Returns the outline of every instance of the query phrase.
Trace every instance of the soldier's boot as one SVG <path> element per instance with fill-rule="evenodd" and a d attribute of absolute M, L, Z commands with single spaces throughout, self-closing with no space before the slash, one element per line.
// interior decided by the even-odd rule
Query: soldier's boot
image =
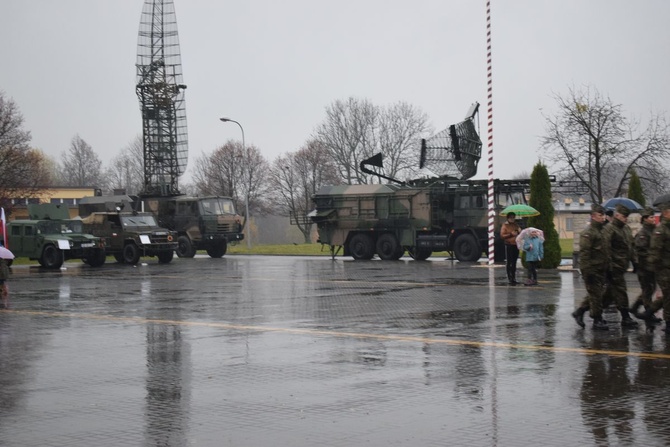
<path fill-rule="evenodd" d="M 638 298 L 631 306 L 629 310 L 629 312 L 637 318 L 642 319 L 641 313 L 639 311 L 639 307 L 643 305 L 643 302 L 641 298 Z"/>
<path fill-rule="evenodd" d="M 609 328 L 607 324 L 602 318 L 603 317 L 596 317 L 594 320 L 592 328 L 594 330 L 601 330 L 605 331 L 609 330 Z"/>
<path fill-rule="evenodd" d="M 628 309 L 624 308 L 621 308 L 620 311 L 622 319 L 621 322 L 621 326 L 624 328 L 634 328 L 638 327 L 638 323 L 635 321 L 630 317 Z"/>
<path fill-rule="evenodd" d="M 656 326 L 657 322 L 656 320 L 658 320 L 654 315 L 654 313 L 651 308 L 648 308 L 639 317 L 645 321 L 646 331 L 649 332 L 653 332 Z"/>
<path fill-rule="evenodd" d="M 585 312 L 588 310 L 588 307 L 581 307 L 577 309 L 571 314 L 573 318 L 574 318 L 576 322 L 581 328 L 585 328 L 584 317 Z"/>
<path fill-rule="evenodd" d="M 657 324 L 663 321 L 661 318 L 655 316 L 655 314 L 652 314 L 651 319 L 655 324 Z M 645 307 L 645 312 L 647 309 L 651 309 L 649 307 Z"/>

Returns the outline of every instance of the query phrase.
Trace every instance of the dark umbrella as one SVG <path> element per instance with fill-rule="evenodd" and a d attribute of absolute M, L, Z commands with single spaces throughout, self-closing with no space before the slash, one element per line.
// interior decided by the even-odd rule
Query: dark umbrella
<path fill-rule="evenodd" d="M 622 205 L 629 209 L 632 212 L 637 212 L 642 210 L 643 208 L 639 203 L 629 198 L 623 197 L 616 197 L 608 200 L 603 203 L 602 206 L 608 209 L 613 210 L 615 209 L 617 205 Z"/>
<path fill-rule="evenodd" d="M 656 207 L 657 207 L 661 204 L 666 203 L 670 203 L 670 194 L 664 194 L 658 197 L 654 200 L 652 205 Z"/>

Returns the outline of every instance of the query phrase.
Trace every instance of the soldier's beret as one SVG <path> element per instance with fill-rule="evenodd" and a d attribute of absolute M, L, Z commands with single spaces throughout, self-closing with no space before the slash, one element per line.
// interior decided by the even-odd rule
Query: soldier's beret
<path fill-rule="evenodd" d="M 626 206 L 619 204 L 615 207 L 616 212 L 620 213 L 621 214 L 626 217 L 630 215 L 630 211 Z"/>
<path fill-rule="evenodd" d="M 668 209 L 670 209 L 670 202 L 666 202 L 658 205 L 658 208 L 662 211 Z"/>
<path fill-rule="evenodd" d="M 606 214 L 606 209 L 602 206 L 597 204 L 593 204 L 591 208 L 592 213 L 595 213 Z"/>
<path fill-rule="evenodd" d="M 645 207 L 640 213 L 640 214 L 643 218 L 651 216 L 654 216 L 655 212 L 653 208 L 649 207 Z"/>

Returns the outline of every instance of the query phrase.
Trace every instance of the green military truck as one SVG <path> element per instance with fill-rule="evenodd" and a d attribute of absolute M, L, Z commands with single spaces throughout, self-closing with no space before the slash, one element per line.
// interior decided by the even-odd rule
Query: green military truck
<path fill-rule="evenodd" d="M 178 196 L 170 197 L 142 198 L 143 208 L 155 215 L 160 225 L 178 233 L 178 245 L 176 252 L 179 257 L 188 258 L 194 257 L 197 250 L 206 250 L 209 256 L 213 258 L 221 258 L 227 251 L 228 243 L 242 241 L 244 237 L 241 218 L 236 212 L 233 200 L 228 197 L 194 197 Z"/>
<path fill-rule="evenodd" d="M 308 215 L 317 226 L 320 243 L 328 245 L 334 255 L 342 249 L 345 256 L 349 255 L 358 260 L 370 259 L 376 254 L 383 260 L 398 260 L 406 251 L 414 260 L 425 260 L 435 251 L 452 252 L 459 261 L 475 261 L 488 251 L 488 224 L 487 181 L 472 180 L 435 179 L 422 184 L 408 185 L 347 185 L 322 187 L 312 198 L 316 208 Z M 497 215 L 506 204 L 526 202 L 524 194 L 528 187 L 527 181 L 506 181 L 496 180 L 494 184 L 496 217 L 495 247 L 496 259 L 500 260 L 505 254 L 498 232 L 504 219 Z"/>
<path fill-rule="evenodd" d="M 26 257 L 32 260 L 37 260 L 42 267 L 53 269 L 60 268 L 66 260 L 81 259 L 85 263 L 93 267 L 99 267 L 105 263 L 106 257 L 104 242 L 101 238 L 85 233 L 83 229 L 83 224 L 80 220 L 70 219 L 69 212 L 66 206 L 50 204 L 35 204 L 28 205 L 29 219 L 15 220 L 7 224 L 7 245 L 16 257 Z"/>
<path fill-rule="evenodd" d="M 153 214 L 147 213 L 116 211 L 94 212 L 82 219 L 84 231 L 104 239 L 107 255 L 113 255 L 117 262 L 136 265 L 142 256 L 157 257 L 159 263 L 168 263 L 172 261 L 177 245 L 177 238 L 176 233 L 159 226 Z"/>

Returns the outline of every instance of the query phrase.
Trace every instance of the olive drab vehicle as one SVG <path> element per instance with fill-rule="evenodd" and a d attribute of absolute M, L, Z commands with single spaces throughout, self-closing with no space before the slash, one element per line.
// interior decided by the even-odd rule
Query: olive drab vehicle
<path fill-rule="evenodd" d="M 368 166 L 383 167 L 381 153 L 361 162 L 360 168 L 364 172 L 376 175 L 396 184 L 323 186 L 312 198 L 316 208 L 307 216 L 317 225 L 320 243 L 328 245 L 333 257 L 343 249 L 343 254 L 358 260 L 370 259 L 376 254 L 383 260 L 398 260 L 406 251 L 414 260 L 425 260 L 435 251 L 448 251 L 460 261 L 477 261 L 488 249 L 488 182 L 484 180 L 466 180 L 476 173 L 476 167 L 481 151 L 481 142 L 473 123 L 478 107 L 475 103 L 463 122 L 452 126 L 428 140 L 422 140 L 420 167 L 447 174 L 437 177 L 403 182 L 372 171 Z M 504 206 L 514 203 L 525 203 L 529 180 L 509 181 L 496 180 L 494 184 L 496 217 L 495 250 L 496 261 L 504 259 L 504 247 L 498 232 L 504 219 L 498 216 Z"/>
<path fill-rule="evenodd" d="M 228 243 L 242 241 L 244 237 L 241 218 L 236 212 L 232 198 L 226 197 L 179 197 L 170 197 L 144 198 L 143 203 L 145 209 L 153 213 L 157 218 L 160 225 L 178 233 L 178 245 L 176 252 L 179 257 L 193 258 L 197 250 L 205 250 L 211 258 L 220 258 L 226 254 Z"/>
<path fill-rule="evenodd" d="M 60 268 L 65 261 L 73 259 L 82 259 L 84 263 L 94 267 L 99 267 L 105 263 L 106 257 L 104 241 L 100 238 L 84 232 L 81 220 L 70 219 L 69 212 L 66 206 L 51 204 L 35 204 L 28 205 L 29 219 L 20 219 L 12 221 L 7 224 L 7 231 L 8 245 L 16 257 L 27 257 L 32 260 L 37 260 L 42 267 L 53 269 Z"/>
<path fill-rule="evenodd" d="M 165 228 L 159 227 L 153 214 L 149 213 L 140 213 L 133 211 L 110 211 L 106 212 L 94 212 L 82 219 L 84 231 L 104 239 L 107 255 L 113 255 L 117 262 L 133 265 L 137 264 L 142 256 L 157 257 L 159 263 L 169 263 L 173 258 L 177 245 L 176 233 Z"/>
<path fill-rule="evenodd" d="M 168 197 L 147 197 L 141 198 L 125 195 L 118 196 L 100 196 L 81 199 L 79 208 L 82 219 L 92 213 L 108 210 L 111 206 L 126 210 L 131 210 L 151 213 L 155 218 L 158 226 L 168 230 L 176 243 L 174 250 L 179 257 L 188 258 L 194 257 L 197 250 L 206 250 L 210 257 L 219 258 L 226 254 L 228 243 L 243 240 L 241 217 L 236 213 L 233 201 L 230 197 L 188 197 L 184 196 Z"/>

